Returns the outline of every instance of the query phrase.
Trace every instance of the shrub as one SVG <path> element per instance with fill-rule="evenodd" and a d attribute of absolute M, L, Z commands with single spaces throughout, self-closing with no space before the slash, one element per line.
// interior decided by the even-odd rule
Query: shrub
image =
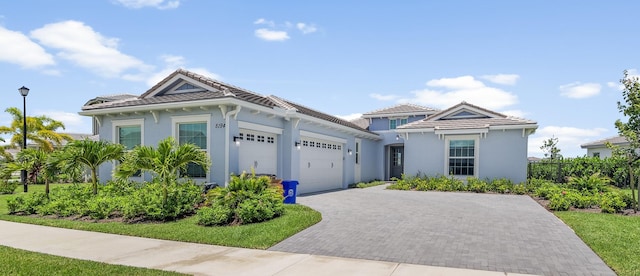
<path fill-rule="evenodd" d="M 87 215 L 94 219 L 103 219 L 108 218 L 115 214 L 119 210 L 121 209 L 121 197 L 94 197 L 89 200 L 86 204 L 86 209 L 83 215 Z"/>
<path fill-rule="evenodd" d="M 621 211 L 624 207 L 625 209 L 626 204 L 620 194 L 615 192 L 607 192 L 609 193 L 605 193 L 601 196 L 600 203 L 600 207 L 602 212 L 607 213 L 615 213 Z"/>
<path fill-rule="evenodd" d="M 228 186 L 224 188 L 218 187 L 211 190 L 207 193 L 205 204 L 212 207 L 199 213 L 198 223 L 202 225 L 244 224 L 265 221 L 284 214 L 283 194 L 280 188 L 271 186 L 269 178 L 265 177 L 248 176 L 244 174 L 239 176 L 232 176 Z M 225 217 L 227 210 L 230 210 L 229 217 Z"/>
<path fill-rule="evenodd" d="M 528 179 L 526 183 L 526 188 L 528 193 L 533 193 L 539 188 L 545 185 L 554 185 L 554 183 L 548 180 L 535 178 L 531 178 L 533 179 Z"/>
<path fill-rule="evenodd" d="M 516 184 L 518 185 L 514 185 L 512 190 L 511 192 L 515 194 L 522 195 L 526 194 L 528 193 L 528 189 L 526 185 L 524 184 Z"/>
<path fill-rule="evenodd" d="M 559 194 L 555 194 L 551 196 L 550 200 L 549 205 L 548 204 L 549 209 L 556 211 L 564 211 L 568 210 L 572 206 L 571 201 L 565 194 L 561 193 Z"/>
<path fill-rule="evenodd" d="M 513 182 L 509 179 L 503 178 L 499 178 L 497 179 L 493 179 L 489 184 L 489 190 L 495 192 L 504 194 L 505 193 L 510 193 L 513 188 Z"/>
<path fill-rule="evenodd" d="M 489 185 L 487 182 L 474 177 L 471 177 L 467 178 L 467 190 L 470 191 L 478 193 L 486 193 L 489 189 Z"/>
<path fill-rule="evenodd" d="M 10 214 L 20 213 L 25 215 L 36 214 L 41 206 L 48 202 L 47 195 L 43 192 L 35 192 L 23 196 L 11 198 L 7 198 L 7 204 Z"/>
<path fill-rule="evenodd" d="M 167 187 L 167 198 L 166 203 L 163 203 L 163 188 L 162 184 L 155 182 L 145 184 L 142 188 L 136 189 L 127 202 L 123 202 L 122 211 L 123 216 L 127 219 L 133 219 L 156 220 L 162 221 L 171 220 L 193 213 L 197 204 L 201 203 L 203 199 L 200 186 L 195 185 L 191 180 L 183 183 L 176 183 Z"/>
<path fill-rule="evenodd" d="M 420 180 L 420 176 L 408 176 L 404 174 L 403 174 L 401 178 L 402 179 L 396 179 L 396 182 L 388 186 L 387 189 L 400 190 L 410 190 L 415 189 L 418 184 Z"/>
<path fill-rule="evenodd" d="M 550 183 L 545 183 L 540 187 L 535 190 L 534 195 L 541 198 L 545 199 L 549 199 L 554 195 L 561 193 L 562 189 L 558 185 Z"/>
<path fill-rule="evenodd" d="M 586 209 L 598 205 L 599 201 L 599 195 L 597 194 L 586 193 L 573 189 L 565 191 L 565 195 L 571 203 L 571 206 L 581 209 Z"/>
<path fill-rule="evenodd" d="M 229 224 L 231 220 L 232 210 L 226 206 L 220 205 L 213 206 L 205 206 L 201 208 L 197 211 L 197 224 L 205 226 L 224 225 Z"/>
<path fill-rule="evenodd" d="M 610 178 L 601 175 L 601 174 L 597 172 L 590 175 L 586 175 L 579 177 L 570 177 L 567 186 L 574 189 L 585 192 L 605 192 L 609 190 L 607 186 L 610 182 Z"/>
<path fill-rule="evenodd" d="M 0 179 L 0 194 L 13 194 L 17 187 L 18 187 L 19 183 L 14 181 L 10 181 L 2 179 Z"/>

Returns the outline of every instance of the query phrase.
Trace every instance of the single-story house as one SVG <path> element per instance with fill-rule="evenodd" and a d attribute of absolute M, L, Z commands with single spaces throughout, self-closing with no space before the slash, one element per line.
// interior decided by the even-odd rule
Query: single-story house
<path fill-rule="evenodd" d="M 607 147 L 607 143 L 618 146 L 623 147 L 628 147 L 630 144 L 625 137 L 621 136 L 615 136 L 587 143 L 581 145 L 581 148 L 587 149 L 587 156 L 603 158 L 607 158 L 612 156 L 612 150 Z"/>
<path fill-rule="evenodd" d="M 180 143 L 195 143 L 212 159 L 212 166 L 207 173 L 196 166 L 190 166 L 185 174 L 199 182 L 214 182 L 220 185 L 228 183 L 230 175 L 253 171 L 258 174 L 275 175 L 283 180 L 299 180 L 298 193 L 306 193 L 344 188 L 353 183 L 378 179 L 389 179 L 406 174 L 450 174 L 461 177 L 474 176 L 482 178 L 507 177 L 518 183 L 526 180 L 528 136 L 536 130 L 537 124 L 533 121 L 511 117 L 464 102 L 445 110 L 440 110 L 409 104 L 403 104 L 367 113 L 355 121 L 347 121 L 273 95 L 265 96 L 185 70 L 179 69 L 139 96 L 123 95 L 100 97 L 89 100 L 82 108 L 81 115 L 91 116 L 100 139 L 123 144 L 128 150 L 138 145 L 154 145 L 171 135 Z M 100 181 L 110 180 L 115 164 L 106 164 L 99 168 Z M 149 180 L 151 175 L 141 174 L 137 180 Z"/>

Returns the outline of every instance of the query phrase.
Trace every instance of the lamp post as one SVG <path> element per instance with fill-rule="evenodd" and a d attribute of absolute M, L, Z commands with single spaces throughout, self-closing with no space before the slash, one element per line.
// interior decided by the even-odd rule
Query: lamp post
<path fill-rule="evenodd" d="M 23 131 L 22 129 L 23 137 L 23 149 L 27 149 L 27 133 L 26 112 L 26 96 L 28 95 L 29 91 L 28 87 L 23 86 L 22 87 L 18 89 L 20 93 L 23 97 Z M 27 179 L 27 171 L 23 169 L 22 171 L 21 169 L 21 179 L 25 193 L 28 192 Z"/>

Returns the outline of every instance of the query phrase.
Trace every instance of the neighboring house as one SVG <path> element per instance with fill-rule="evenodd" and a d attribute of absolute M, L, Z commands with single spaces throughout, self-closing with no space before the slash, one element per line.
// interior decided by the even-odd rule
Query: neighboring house
<path fill-rule="evenodd" d="M 587 156 L 603 158 L 607 158 L 612 156 L 612 150 L 605 144 L 609 143 L 613 145 L 624 147 L 628 147 L 630 144 L 625 137 L 620 136 L 612 137 L 591 142 L 580 145 L 582 149 L 587 149 Z"/>
<path fill-rule="evenodd" d="M 367 113 L 357 120 L 350 122 L 275 96 L 264 96 L 184 70 L 179 69 L 141 95 L 134 97 L 128 96 L 117 99 L 101 97 L 88 101 L 82 108 L 81 115 L 93 117 L 96 131 L 101 139 L 123 144 L 128 150 L 138 145 L 154 145 L 170 135 L 180 143 L 195 143 L 212 159 L 212 165 L 208 173 L 196 166 L 189 166 L 184 175 L 200 182 L 215 182 L 225 186 L 231 174 L 254 171 L 258 174 L 276 175 L 280 179 L 299 180 L 298 192 L 305 193 L 345 188 L 350 184 L 377 179 L 388 179 L 406 174 L 453 174 L 461 177 L 474 176 L 483 178 L 506 177 L 518 183 L 526 179 L 526 153 L 528 136 L 538 127 L 535 122 L 510 117 L 469 104 L 463 103 L 442 111 L 410 104 L 404 104 Z M 109 179 L 115 164 L 106 164 L 100 167 L 100 177 L 103 182 Z M 151 180 L 151 175 L 143 174 L 132 179 Z"/>

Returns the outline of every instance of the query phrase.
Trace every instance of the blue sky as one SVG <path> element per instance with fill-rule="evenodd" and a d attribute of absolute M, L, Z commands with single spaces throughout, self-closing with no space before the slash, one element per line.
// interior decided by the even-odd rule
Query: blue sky
<path fill-rule="evenodd" d="M 0 69 L 2 73 L 0 109 L 23 106 L 17 89 L 23 85 L 31 89 L 27 102 L 27 115 L 46 115 L 64 122 L 68 132 L 91 132 L 91 120 L 76 114 L 86 101 L 97 96 L 127 93 L 139 95 L 177 68 L 191 70 L 264 95 L 276 95 L 333 115 L 348 117 L 405 102 L 443 109 L 463 101 L 508 114 L 538 121 L 539 129 L 529 140 L 529 156 L 543 156 L 539 148 L 545 138 L 558 137 L 561 152 L 566 158 L 587 154 L 579 145 L 586 142 L 617 135 L 613 122 L 621 117 L 615 103 L 622 98 L 619 83 L 624 69 L 637 76 L 640 58 L 637 13 L 640 8 L 639 1 L 293 1 L 119 0 L 26 1 L 0 1 Z M 0 125 L 7 125 L 10 119 L 7 113 L 0 112 Z"/>

